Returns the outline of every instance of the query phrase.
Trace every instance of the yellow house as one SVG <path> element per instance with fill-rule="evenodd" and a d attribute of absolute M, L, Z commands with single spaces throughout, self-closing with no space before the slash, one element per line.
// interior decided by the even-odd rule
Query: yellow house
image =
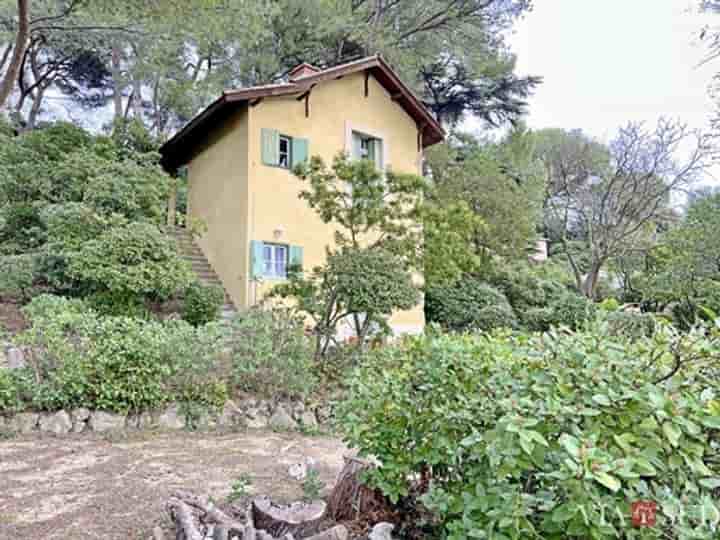
<path fill-rule="evenodd" d="M 171 172 L 186 165 L 189 179 L 188 217 L 204 220 L 208 230 L 196 241 L 238 309 L 256 304 L 272 286 L 284 277 L 288 264 L 301 263 L 306 269 L 323 263 L 327 247 L 333 243 L 333 227 L 323 222 L 299 195 L 304 184 L 291 173 L 292 167 L 310 156 L 319 155 L 328 163 L 342 150 L 352 157 L 373 159 L 379 169 L 421 174 L 423 149 L 442 140 L 445 135 L 441 126 L 381 57 L 374 56 L 323 70 L 304 63 L 289 72 L 289 82 L 227 91 L 164 144 L 161 150 L 163 166 Z M 424 327 L 423 305 L 412 310 L 393 314 L 390 324 L 397 333 L 418 332 Z"/>

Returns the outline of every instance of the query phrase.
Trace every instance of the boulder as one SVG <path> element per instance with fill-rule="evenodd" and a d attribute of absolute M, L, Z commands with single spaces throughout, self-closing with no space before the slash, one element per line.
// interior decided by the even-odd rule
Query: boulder
<path fill-rule="evenodd" d="M 300 423 L 303 427 L 310 428 L 314 428 L 318 426 L 318 423 L 315 415 L 312 411 L 308 410 L 300 415 L 299 419 Z"/>
<path fill-rule="evenodd" d="M 12 431 L 22 434 L 30 433 L 37 429 L 40 415 L 37 413 L 23 412 L 25 413 L 19 413 L 9 419 L 6 426 Z"/>
<path fill-rule="evenodd" d="M 226 402 L 217 418 L 217 425 L 221 427 L 230 427 L 240 425 L 243 423 L 244 416 L 243 411 L 231 400 L 226 401 Z"/>
<path fill-rule="evenodd" d="M 134 430 L 147 430 L 151 429 L 157 425 L 151 413 L 146 411 L 141 413 L 128 415 L 126 422 L 126 428 Z"/>
<path fill-rule="evenodd" d="M 180 413 L 180 408 L 178 404 L 173 404 L 163 411 L 159 416 L 157 420 L 158 427 L 162 429 L 175 430 L 185 429 L 186 423 L 184 415 Z"/>
<path fill-rule="evenodd" d="M 70 418 L 72 422 L 72 433 L 80 433 L 84 431 L 91 414 L 89 410 L 85 408 L 77 408 L 70 411 Z"/>
<path fill-rule="evenodd" d="M 39 428 L 41 432 L 50 433 L 57 435 L 67 434 L 72 429 L 73 424 L 69 414 L 66 411 L 62 410 L 55 413 L 46 413 L 39 416 Z"/>
<path fill-rule="evenodd" d="M 319 423 L 324 424 L 328 422 L 332 418 L 333 414 L 332 408 L 329 406 L 321 406 L 316 409 L 316 413 L 317 419 Z"/>
<path fill-rule="evenodd" d="M 393 540 L 392 534 L 391 534 L 394 528 L 393 524 L 385 522 L 381 522 L 374 525 L 368 536 L 368 540 Z"/>
<path fill-rule="evenodd" d="M 244 400 L 242 403 L 244 404 L 243 411 L 244 409 L 242 423 L 249 428 L 256 429 L 266 428 L 268 426 L 269 418 L 267 408 L 261 401 L 259 404 L 253 400 Z"/>
<path fill-rule="evenodd" d="M 287 430 L 295 429 L 297 425 L 295 421 L 285 408 L 283 405 L 278 405 L 269 420 L 269 426 L 274 429 Z"/>
<path fill-rule="evenodd" d="M 8 346 L 5 351 L 5 366 L 9 369 L 20 369 L 26 367 L 27 364 L 25 359 L 25 355 L 22 349 L 12 346 Z"/>
<path fill-rule="evenodd" d="M 94 411 L 91 415 L 88 422 L 89 429 L 95 432 L 101 433 L 106 432 L 123 430 L 126 422 L 126 415 L 111 413 L 103 411 Z"/>

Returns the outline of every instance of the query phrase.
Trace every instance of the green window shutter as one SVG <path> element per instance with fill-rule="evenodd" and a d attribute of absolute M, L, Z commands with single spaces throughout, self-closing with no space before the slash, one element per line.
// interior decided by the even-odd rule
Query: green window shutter
<path fill-rule="evenodd" d="M 279 163 L 279 132 L 273 129 L 263 128 L 261 130 L 261 144 L 262 162 L 266 165 L 277 166 Z"/>
<path fill-rule="evenodd" d="M 292 146 L 291 150 L 292 164 L 292 168 L 308 160 L 309 147 L 309 143 L 308 139 L 300 138 L 292 138 Z"/>
<path fill-rule="evenodd" d="M 291 266 L 296 266 L 302 268 L 303 266 L 303 247 L 299 246 L 290 246 L 289 253 L 289 262 Z"/>
<path fill-rule="evenodd" d="M 263 254 L 264 245 L 263 242 L 252 240 L 251 243 L 251 280 L 262 276 L 264 267 Z"/>

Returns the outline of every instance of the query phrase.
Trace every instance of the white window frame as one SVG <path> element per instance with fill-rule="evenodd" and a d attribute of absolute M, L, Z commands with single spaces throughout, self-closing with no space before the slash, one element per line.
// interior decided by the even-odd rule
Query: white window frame
<path fill-rule="evenodd" d="M 292 159 L 292 137 L 285 135 L 280 134 L 278 137 L 278 167 L 286 169 L 291 169 Z M 282 163 L 282 159 L 283 153 L 281 149 L 283 140 L 287 143 L 287 152 L 285 153 L 287 157 L 287 163 L 285 164 Z"/>
<path fill-rule="evenodd" d="M 363 126 L 355 124 L 349 121 L 345 121 L 345 152 L 352 160 L 353 156 L 353 134 L 354 132 L 368 138 L 379 139 L 382 144 L 382 162 L 379 169 L 383 174 L 387 171 L 391 163 L 391 157 L 389 140 L 382 132 Z"/>
<path fill-rule="evenodd" d="M 263 277 L 271 279 L 283 279 L 287 278 L 287 270 L 289 262 L 289 246 L 285 244 L 281 244 L 265 242 L 263 244 Z M 277 273 L 277 266 L 280 261 L 278 257 L 279 252 L 284 253 L 283 258 L 283 273 Z M 269 247 L 270 258 L 268 259 L 266 255 Z M 269 264 L 270 270 L 267 269 Z"/>

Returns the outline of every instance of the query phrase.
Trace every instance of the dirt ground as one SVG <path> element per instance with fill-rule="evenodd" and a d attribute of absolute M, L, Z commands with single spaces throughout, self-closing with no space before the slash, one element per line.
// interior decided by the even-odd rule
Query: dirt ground
<path fill-rule="evenodd" d="M 110 437 L 84 434 L 59 438 L 40 437 L 0 440 L 0 540 L 99 539 L 149 539 L 156 524 L 168 528 L 169 522 L 164 507 L 170 493 L 178 488 L 202 494 L 210 494 L 218 501 L 224 501 L 234 480 L 246 472 L 252 479 L 250 495 L 268 494 L 279 500 L 298 500 L 302 493 L 301 484 L 288 475 L 288 467 L 306 457 L 315 458 L 321 480 L 329 489 L 334 481 L 347 451 L 337 439 L 260 431 L 250 431 L 222 435 L 203 433 L 142 434 Z"/>

